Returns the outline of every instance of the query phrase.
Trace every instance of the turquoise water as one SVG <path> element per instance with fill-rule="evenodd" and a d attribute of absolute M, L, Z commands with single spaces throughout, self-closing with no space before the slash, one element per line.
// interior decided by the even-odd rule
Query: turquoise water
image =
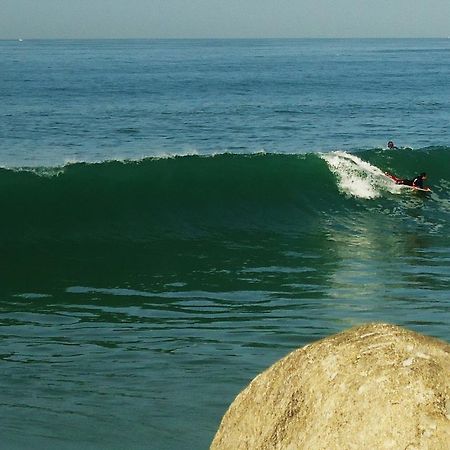
<path fill-rule="evenodd" d="M 267 41 L 64 41 L 0 42 L 0 134 L 1 271 L 0 300 L 0 352 L 2 441 L 5 448 L 88 449 L 196 449 L 207 448 L 229 403 L 255 375 L 296 347 L 349 327 L 369 321 L 386 321 L 449 340 L 450 235 L 449 230 L 449 89 L 446 79 L 450 52 L 448 40 L 273 40 Z M 432 194 L 418 195 L 393 184 L 382 172 L 410 177 L 427 170 Z M 407 148 L 391 151 L 384 148 L 388 138 Z"/>

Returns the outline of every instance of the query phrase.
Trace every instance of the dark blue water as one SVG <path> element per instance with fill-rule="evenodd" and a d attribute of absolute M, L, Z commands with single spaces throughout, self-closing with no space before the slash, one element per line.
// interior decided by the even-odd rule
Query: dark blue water
<path fill-rule="evenodd" d="M 2 162 L 8 165 L 55 165 L 70 160 L 98 160 L 168 154 L 229 152 L 302 152 L 383 147 L 390 138 L 402 145 L 416 148 L 432 145 L 448 145 L 448 134 L 450 91 L 448 76 L 450 40 L 325 40 L 311 40 L 75 41 L 4 41 L 0 43 L 0 70 Z"/>
<path fill-rule="evenodd" d="M 254 376 L 293 349 L 346 328 L 370 321 L 386 321 L 449 340 L 450 234 L 449 226 L 450 102 L 450 39 L 387 40 L 262 40 L 0 41 L 0 341 L 0 437 L 6 449 L 206 449 L 228 405 Z M 427 170 L 432 193 L 418 195 L 396 185 L 384 175 L 385 171 L 409 178 Z M 387 140 L 394 140 L 399 150 L 386 150 Z"/>

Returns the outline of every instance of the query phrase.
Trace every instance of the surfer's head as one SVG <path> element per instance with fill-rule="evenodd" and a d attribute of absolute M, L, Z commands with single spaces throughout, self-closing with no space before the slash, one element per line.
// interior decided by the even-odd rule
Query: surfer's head
<path fill-rule="evenodd" d="M 426 179 L 427 177 L 427 176 L 426 172 L 422 172 L 420 175 L 421 178 Z"/>
<path fill-rule="evenodd" d="M 393 148 L 394 146 L 394 145 L 393 141 L 389 141 L 387 145 L 388 145 L 388 148 Z"/>

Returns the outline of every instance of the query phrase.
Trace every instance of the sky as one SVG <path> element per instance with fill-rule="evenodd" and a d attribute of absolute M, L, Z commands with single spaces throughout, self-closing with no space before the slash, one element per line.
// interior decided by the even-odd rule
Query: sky
<path fill-rule="evenodd" d="M 450 37 L 450 0 L 0 0 L 0 39 L 77 38 L 248 38 L 349 37 Z"/>

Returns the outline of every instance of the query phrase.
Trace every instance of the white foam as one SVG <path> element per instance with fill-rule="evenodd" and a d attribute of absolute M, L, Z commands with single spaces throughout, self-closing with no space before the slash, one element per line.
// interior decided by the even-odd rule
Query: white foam
<path fill-rule="evenodd" d="M 2 166 L 1 168 L 5 169 L 12 172 L 18 173 L 25 172 L 32 173 L 41 177 L 51 178 L 54 177 L 59 176 L 64 173 L 64 167 L 10 167 L 12 168 Z"/>
<path fill-rule="evenodd" d="M 383 190 L 387 190 L 393 193 L 398 193 L 400 188 L 391 182 L 380 169 L 352 154 L 341 151 L 337 151 L 320 155 L 326 161 L 328 166 L 331 171 L 337 178 L 339 190 L 344 193 L 358 198 L 371 199 L 376 198 L 381 196 Z"/>

